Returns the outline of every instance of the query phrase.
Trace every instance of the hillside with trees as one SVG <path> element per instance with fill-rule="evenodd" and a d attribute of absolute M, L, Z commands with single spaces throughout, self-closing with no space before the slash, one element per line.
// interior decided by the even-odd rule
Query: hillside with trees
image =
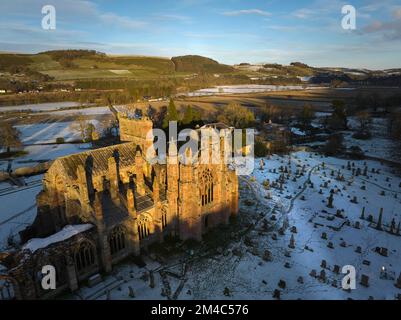
<path fill-rule="evenodd" d="M 228 73 L 236 70 L 232 67 L 227 65 L 221 64 L 216 61 L 212 59 L 196 55 L 187 55 L 185 56 L 178 56 L 171 59 L 175 66 L 175 71 L 180 72 L 203 73 Z"/>

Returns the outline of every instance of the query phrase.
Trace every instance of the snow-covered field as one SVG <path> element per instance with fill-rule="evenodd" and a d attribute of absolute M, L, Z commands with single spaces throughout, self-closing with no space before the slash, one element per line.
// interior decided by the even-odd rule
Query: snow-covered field
<path fill-rule="evenodd" d="M 24 111 L 28 110 L 37 111 L 51 111 L 65 108 L 76 107 L 81 105 L 80 103 L 76 102 L 53 102 L 51 103 L 27 104 L 12 106 L 1 106 L 0 108 L 0 112 L 11 111 Z"/>
<path fill-rule="evenodd" d="M 102 106 L 98 106 L 100 107 L 91 107 L 79 109 L 60 110 L 52 112 L 50 113 L 53 115 L 71 115 L 75 114 L 88 115 L 98 115 L 111 114 L 110 108 Z"/>
<path fill-rule="evenodd" d="M 1 204 L 0 213 L 0 251 L 7 248 L 10 245 L 9 240 L 13 243 L 19 243 L 19 239 L 18 232 L 23 230 L 33 222 L 36 216 L 36 196 L 42 188 L 41 179 L 43 175 L 39 175 L 26 180 L 28 186 L 20 187 L 12 186 L 7 183 L 0 183 L 0 200 Z"/>
<path fill-rule="evenodd" d="M 394 284 L 401 270 L 401 260 L 400 237 L 387 232 L 394 217 L 396 226 L 401 220 L 401 180 L 392 169 L 374 161 L 350 161 L 334 158 L 324 158 L 313 153 L 297 152 L 289 156 L 276 156 L 266 159 L 264 168 L 260 170 L 258 161 L 252 176 L 240 178 L 240 215 L 237 227 L 222 231 L 219 236 L 230 241 L 216 241 L 213 247 L 204 242 L 200 248 L 180 254 L 166 257 L 153 253 L 144 257 L 145 267 L 141 268 L 132 263 L 125 263 L 116 267 L 111 275 L 105 277 L 104 282 L 92 288 L 84 287 L 77 292 L 82 299 L 132 299 L 133 293 L 136 299 L 234 299 L 273 299 L 274 290 L 279 290 L 281 299 L 392 299 L 401 292 Z M 353 265 L 356 270 L 356 289 L 349 292 L 341 289 L 341 282 L 344 276 L 341 272 L 344 265 Z M 383 207 L 382 231 L 376 230 L 379 213 Z M 359 283 L 363 274 L 369 277 L 369 286 L 365 287 Z M 387 257 L 376 252 L 376 247 L 387 248 Z M 328 198 L 333 189 L 333 208 L 328 207 Z M 68 299 L 78 299 L 78 295 L 67 295 Z M 365 218 L 361 219 L 362 208 L 365 208 Z M 279 178 L 284 175 L 281 190 Z M 368 221 L 368 215 L 372 215 L 373 222 Z M 293 235 L 293 247 L 289 246 Z M 317 273 L 311 277 L 312 269 Z M 267 188 L 266 179 L 271 183 Z M 284 281 L 279 288 L 280 279 Z M 338 274 L 335 269 L 335 264 L 339 270 Z M 324 259 L 327 266 L 321 264 Z M 367 170 L 364 176 L 365 165 Z"/>
<path fill-rule="evenodd" d="M 400 144 L 395 141 L 390 139 L 387 134 L 387 119 L 383 118 L 372 118 L 372 122 L 369 126 L 372 136 L 372 138 L 367 140 L 359 140 L 352 138 L 353 132 L 344 132 L 344 142 L 349 146 L 359 146 L 363 150 L 366 155 L 374 157 L 381 158 L 389 160 L 396 162 L 401 163 L 401 157 Z M 357 129 L 359 125 L 355 117 L 349 117 L 348 122 L 350 129 Z"/>
<path fill-rule="evenodd" d="M 25 125 L 19 125 L 15 127 L 21 132 L 21 142 L 25 145 L 37 144 L 44 143 L 55 143 L 57 138 L 60 137 L 64 138 L 64 142 L 68 142 L 80 140 L 80 132 L 73 126 L 77 124 L 71 121 L 70 121 L 59 121 L 61 122 L 41 123 Z M 97 129 L 101 129 L 101 125 L 98 120 L 94 119 L 89 121 L 87 121 L 92 123 Z"/>
<path fill-rule="evenodd" d="M 232 94 L 254 93 L 261 92 L 277 91 L 296 90 L 302 90 L 315 89 L 319 88 L 315 86 L 301 85 L 230 85 L 226 86 L 218 86 L 211 88 L 202 89 L 186 94 L 189 96 L 204 96 L 211 95 Z"/>

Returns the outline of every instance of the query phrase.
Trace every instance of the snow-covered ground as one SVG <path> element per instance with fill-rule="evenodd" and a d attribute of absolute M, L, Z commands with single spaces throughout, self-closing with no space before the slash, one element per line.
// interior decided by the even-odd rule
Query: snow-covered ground
<path fill-rule="evenodd" d="M 100 106 L 98 107 L 91 107 L 79 109 L 60 110 L 51 112 L 52 115 L 71 115 L 75 114 L 90 115 L 98 115 L 111 114 L 109 107 Z"/>
<path fill-rule="evenodd" d="M 387 119 L 383 118 L 372 118 L 372 122 L 368 125 L 372 135 L 372 138 L 367 140 L 360 140 L 352 138 L 352 135 L 356 132 L 351 132 L 349 131 L 343 132 L 344 136 L 344 141 L 348 147 L 353 146 L 359 146 L 363 150 L 366 155 L 378 158 L 389 160 L 396 162 L 401 163 L 400 156 L 401 158 L 400 146 L 399 142 L 390 139 L 387 133 Z M 348 124 L 351 129 L 357 130 L 359 126 L 357 119 L 354 117 L 348 117 Z"/>
<path fill-rule="evenodd" d="M 86 231 L 92 228 L 94 226 L 90 224 L 82 224 L 78 225 L 68 225 L 58 232 L 45 238 L 34 238 L 30 240 L 23 246 L 22 250 L 29 250 L 33 253 L 38 250 L 49 246 L 55 243 L 61 242 L 66 240 L 78 234 Z"/>
<path fill-rule="evenodd" d="M 66 143 L 68 142 L 80 140 L 80 132 L 73 126 L 77 124 L 71 121 L 59 121 L 61 122 L 40 123 L 25 125 L 19 125 L 15 126 L 21 133 L 21 142 L 25 145 L 45 143 L 55 143 L 57 138 L 62 137 Z M 88 121 L 94 125 L 96 129 L 101 130 L 101 125 L 99 121 L 95 119 Z"/>
<path fill-rule="evenodd" d="M 12 106 L 0 106 L 0 112 L 11 111 L 24 111 L 28 110 L 37 111 L 49 111 L 67 108 L 80 106 L 81 104 L 77 102 L 53 102 L 51 103 L 27 104 Z"/>
<path fill-rule="evenodd" d="M 187 94 L 189 96 L 198 96 L 215 95 L 230 94 L 253 93 L 262 92 L 277 91 L 315 89 L 322 88 L 320 87 L 304 85 L 229 85 L 227 86 L 218 86 L 211 88 L 207 88 L 198 90 Z"/>
<path fill-rule="evenodd" d="M 0 251 L 4 250 L 10 245 L 9 240 L 18 245 L 20 238 L 19 240 L 18 232 L 23 230 L 33 222 L 36 216 L 36 196 L 42 188 L 41 180 L 42 176 L 38 176 L 32 177 L 33 179 L 27 181 L 28 185 L 24 187 L 20 187 L 12 186 L 7 183 L 0 183 L 0 200 L 1 204 L 0 213 Z"/>
<path fill-rule="evenodd" d="M 32 145 L 24 147 L 24 150 L 28 152 L 27 154 L 17 158 L 12 161 L 12 168 L 13 170 L 20 167 L 33 166 L 38 163 L 44 161 L 53 160 L 59 157 L 71 154 L 87 151 L 90 147 L 90 143 L 75 144 L 71 144 L 65 143 L 67 144 L 36 145 Z M 9 162 L 8 160 L 0 160 L 0 170 L 6 170 Z"/>
<path fill-rule="evenodd" d="M 136 299 L 184 299 L 273 299 L 273 293 L 277 288 L 280 292 L 281 299 L 368 299 L 394 299 L 401 291 L 393 285 L 401 270 L 401 237 L 376 229 L 380 209 L 383 208 L 382 226 L 387 231 L 393 217 L 397 225 L 401 218 L 401 179 L 389 168 L 375 161 L 348 161 L 331 157 L 327 158 L 309 152 L 298 152 L 288 156 L 273 156 L 265 160 L 264 168 L 260 169 L 258 159 L 252 176 L 240 178 L 240 216 L 237 224 L 216 233 L 217 237 L 212 246 L 207 240 L 192 252 L 187 250 L 180 254 L 161 255 L 152 253 L 144 257 L 145 267 L 141 268 L 135 264 L 127 262 L 115 267 L 113 273 L 105 277 L 102 283 L 91 288 L 85 286 L 75 295 L 66 295 L 69 299 L 133 299 L 133 292 Z M 356 270 L 356 289 L 349 292 L 341 289 L 341 282 L 344 276 L 341 272 L 344 265 L 353 265 Z M 388 248 L 388 257 L 382 256 L 375 251 L 376 247 Z M 359 284 L 363 274 L 369 276 L 369 288 Z M 328 196 L 333 189 L 333 208 L 328 207 Z M 278 181 L 281 173 L 286 171 L 281 190 Z M 277 286 L 281 279 L 285 282 L 285 288 Z M 359 218 L 365 206 L 365 219 Z M 292 235 L 294 239 L 293 248 L 289 247 Z M 326 260 L 326 267 L 321 267 L 322 260 Z M 312 270 L 316 271 L 317 276 L 310 276 Z M 340 269 L 338 274 L 334 269 L 335 264 Z M 370 214 L 374 223 L 367 222 Z M 271 186 L 265 186 L 268 178 Z M 323 233 L 327 234 L 327 239 L 322 238 Z M 367 165 L 367 174 L 363 175 Z"/>

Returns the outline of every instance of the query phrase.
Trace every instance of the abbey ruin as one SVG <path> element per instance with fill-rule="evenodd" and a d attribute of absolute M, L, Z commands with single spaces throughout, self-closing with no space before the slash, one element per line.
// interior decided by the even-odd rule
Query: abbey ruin
<path fill-rule="evenodd" d="M 177 145 L 173 141 L 169 145 L 169 161 L 165 164 L 150 164 L 145 158 L 145 150 L 153 141 L 146 140 L 146 135 L 152 127 L 152 121 L 145 119 L 133 119 L 119 115 L 121 144 L 110 146 L 60 158 L 54 161 L 43 179 L 43 189 L 37 197 L 37 216 L 33 224 L 21 233 L 23 245 L 20 251 L 1 254 L 0 262 L 8 271 L 0 273 L 0 279 L 7 280 L 16 298 L 25 299 L 50 298 L 69 290 L 73 291 L 79 288 L 81 282 L 98 273 L 111 271 L 114 265 L 130 255 L 137 256 L 152 243 L 163 241 L 167 235 L 181 240 L 194 239 L 200 241 L 204 233 L 215 226 L 228 223 L 230 217 L 238 213 L 238 179 L 234 171 L 222 161 L 218 164 L 182 163 L 178 162 Z M 57 290 L 44 290 L 41 286 L 41 270 L 44 265 L 53 265 L 57 272 Z"/>

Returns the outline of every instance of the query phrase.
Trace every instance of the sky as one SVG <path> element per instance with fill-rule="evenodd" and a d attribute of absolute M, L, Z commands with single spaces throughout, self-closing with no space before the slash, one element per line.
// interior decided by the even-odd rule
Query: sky
<path fill-rule="evenodd" d="M 1 18 L 0 23 L 0 51 L 34 53 L 48 50 L 65 49 L 93 49 L 110 54 L 141 55 L 170 57 L 179 55 L 196 54 L 212 58 L 222 63 L 233 64 L 244 62 L 253 63 L 276 63 L 287 64 L 298 61 L 317 66 L 380 69 L 401 67 L 401 0 L 310 0 L 285 1 L 281 0 L 96 0 L 1 0 L 0 5 Z M 343 16 L 341 9 L 347 3 L 356 8 L 356 30 L 344 30 L 341 23 Z M 43 5 L 53 5 L 56 10 L 56 30 L 46 30 L 42 29 L 42 9 Z"/>

